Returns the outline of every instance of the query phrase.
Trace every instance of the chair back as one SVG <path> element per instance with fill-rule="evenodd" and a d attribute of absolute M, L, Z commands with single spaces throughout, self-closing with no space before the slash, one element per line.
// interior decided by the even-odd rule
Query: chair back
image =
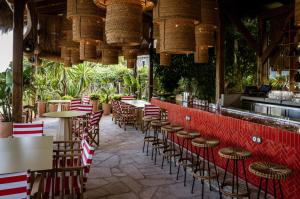
<path fill-rule="evenodd" d="M 15 137 L 30 137 L 39 136 L 43 136 L 43 128 L 44 124 L 42 123 L 14 123 L 13 126 L 13 130 L 12 135 Z"/>
<path fill-rule="evenodd" d="M 93 148 L 95 147 L 90 146 L 88 142 L 87 143 L 86 139 L 82 139 L 81 143 L 82 151 L 82 158 L 81 156 L 83 166 L 89 166 L 91 165 L 95 149 Z"/>
<path fill-rule="evenodd" d="M 133 96 L 123 96 L 122 95 L 121 100 L 135 100 L 135 97 Z"/>
<path fill-rule="evenodd" d="M 77 106 L 77 111 L 87 112 L 85 113 L 90 114 L 91 114 L 93 109 L 93 105 L 83 104 L 81 104 Z"/>
<path fill-rule="evenodd" d="M 82 101 L 83 104 L 90 104 L 90 97 L 88 96 L 83 96 Z"/>
<path fill-rule="evenodd" d="M 79 105 L 81 105 L 81 100 L 79 99 L 74 99 L 76 100 L 71 100 L 70 105 L 70 110 L 72 111 L 77 110 Z"/>
<path fill-rule="evenodd" d="M 90 125 L 92 126 L 99 125 L 100 120 L 102 116 L 103 111 L 102 113 L 102 111 L 97 111 L 99 112 L 92 113 L 91 118 Z"/>
<path fill-rule="evenodd" d="M 29 193 L 30 187 L 29 180 L 29 176 L 27 172 L 20 172 L 16 173 L 6 174 L 1 174 L 0 177 L 0 199 L 18 199 L 22 198 L 25 199 L 29 198 Z"/>
<path fill-rule="evenodd" d="M 159 117 L 160 119 L 160 108 L 154 105 L 150 104 L 146 104 L 144 110 L 144 116 Z"/>

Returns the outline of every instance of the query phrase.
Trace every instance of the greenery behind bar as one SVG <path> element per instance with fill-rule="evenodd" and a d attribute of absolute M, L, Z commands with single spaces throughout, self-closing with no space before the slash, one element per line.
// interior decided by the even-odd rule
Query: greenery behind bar
<path fill-rule="evenodd" d="M 166 97 L 185 91 L 191 92 L 196 97 L 202 99 L 206 99 L 211 101 L 215 101 L 215 71 L 216 69 L 215 48 L 209 50 L 209 63 L 205 64 L 195 64 L 193 55 L 173 55 L 170 66 L 159 66 L 159 55 L 155 55 L 154 62 L 155 72 L 156 94 Z M 256 79 L 257 63 L 255 51 L 248 47 L 247 43 L 243 36 L 229 23 L 226 24 L 225 39 L 225 93 L 241 93 L 246 85 L 255 85 Z M 245 19 L 243 21 L 246 27 L 250 30 L 254 37 L 257 37 L 257 20 Z"/>

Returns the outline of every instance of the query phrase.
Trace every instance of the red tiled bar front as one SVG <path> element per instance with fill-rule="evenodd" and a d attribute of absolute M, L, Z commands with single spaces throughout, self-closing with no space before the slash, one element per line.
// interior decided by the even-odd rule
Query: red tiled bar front
<path fill-rule="evenodd" d="M 219 157 L 217 153 L 220 148 L 232 146 L 242 147 L 252 152 L 252 156 L 246 160 L 247 175 L 249 182 L 257 186 L 259 185 L 259 178 L 250 174 L 248 171 L 249 163 L 256 161 L 268 161 L 287 165 L 292 171 L 292 173 L 287 180 L 282 182 L 283 191 L 286 198 L 295 199 L 300 197 L 300 187 L 299 183 L 300 177 L 300 134 L 288 131 L 243 120 L 205 111 L 200 109 L 184 107 L 180 105 L 162 101 L 156 99 L 152 99 L 151 103 L 169 111 L 168 114 L 169 121 L 173 124 L 181 125 L 187 129 L 195 130 L 206 136 L 216 137 L 220 140 L 220 144 L 215 151 L 216 163 L 220 167 L 225 168 L 225 160 Z M 262 139 L 262 144 L 255 144 L 252 140 L 252 135 L 259 135 Z M 273 188 L 272 183 L 269 183 L 268 191 L 273 193 Z M 191 116 L 191 121 L 186 121 L 186 116 Z M 239 171 L 240 177 L 243 178 L 242 171 Z M 263 189 L 265 186 L 263 183 Z"/>

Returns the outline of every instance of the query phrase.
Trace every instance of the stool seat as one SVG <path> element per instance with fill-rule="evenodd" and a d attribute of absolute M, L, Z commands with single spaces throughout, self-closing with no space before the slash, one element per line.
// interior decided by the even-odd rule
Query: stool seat
<path fill-rule="evenodd" d="M 166 120 L 154 120 L 156 121 L 151 121 L 151 126 L 154 127 L 159 127 L 167 125 L 171 124 L 170 123 L 170 122 Z"/>
<path fill-rule="evenodd" d="M 253 174 L 259 177 L 278 180 L 285 179 L 291 172 L 291 168 L 290 170 L 287 166 L 274 163 L 266 162 L 253 162 L 249 167 L 249 171 Z"/>
<path fill-rule="evenodd" d="M 226 148 L 223 148 L 219 150 L 219 155 L 224 158 L 226 159 L 237 160 L 242 160 L 246 159 L 251 156 L 251 152 L 248 151 L 242 148 L 237 148 L 230 147 Z"/>
<path fill-rule="evenodd" d="M 197 132 L 180 131 L 179 130 L 176 134 L 178 137 L 186 139 L 193 139 L 201 135 Z"/>
<path fill-rule="evenodd" d="M 150 122 L 155 120 L 159 120 L 161 118 L 157 117 L 149 116 L 145 116 L 144 118 L 143 116 L 143 121 L 146 122 Z"/>
<path fill-rule="evenodd" d="M 197 138 L 196 138 L 192 140 L 192 144 L 194 147 L 198 147 L 203 148 L 207 147 L 211 148 L 209 147 L 214 147 L 218 145 L 219 144 L 219 140 L 214 138 L 207 138 L 203 137 L 199 137 Z"/>
<path fill-rule="evenodd" d="M 162 131 L 165 131 L 169 133 L 174 133 L 178 131 L 183 130 L 183 127 L 179 126 L 166 125 L 162 127 Z"/>

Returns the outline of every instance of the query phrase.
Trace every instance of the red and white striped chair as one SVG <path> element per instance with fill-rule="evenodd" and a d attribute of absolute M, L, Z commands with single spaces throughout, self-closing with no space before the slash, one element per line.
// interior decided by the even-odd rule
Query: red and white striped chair
<path fill-rule="evenodd" d="M 12 133 L 13 137 L 30 137 L 39 136 L 43 136 L 43 130 L 44 124 L 42 123 L 14 123 L 13 126 L 13 131 Z"/>
<path fill-rule="evenodd" d="M 81 104 L 79 105 L 77 105 L 77 111 L 85 112 L 86 114 L 86 115 L 74 118 L 73 117 L 72 127 L 73 135 L 75 135 L 75 137 L 80 138 L 82 134 L 83 134 L 85 130 L 88 126 L 88 121 L 92 113 L 93 109 L 93 105 Z"/>
<path fill-rule="evenodd" d="M 37 198 L 41 198 L 42 190 L 41 184 L 42 179 L 40 175 L 36 177 L 33 181 L 32 187 L 34 192 L 31 191 L 30 179 L 30 173 L 28 172 L 17 172 L 19 173 L 1 174 L 0 177 L 0 199 L 22 199 Z"/>
<path fill-rule="evenodd" d="M 70 105 L 70 110 L 73 111 L 77 110 L 79 105 L 81 105 L 81 100 L 79 99 L 73 99 L 75 100 L 71 100 Z"/>
<path fill-rule="evenodd" d="M 83 104 L 90 104 L 90 97 L 88 96 L 83 96 L 82 101 Z"/>
<path fill-rule="evenodd" d="M 150 129 L 150 125 L 151 121 L 155 120 L 159 120 L 161 116 L 160 108 L 154 105 L 150 104 L 146 104 L 144 108 L 144 115 L 142 125 L 142 129 L 143 133 L 144 133 Z"/>
<path fill-rule="evenodd" d="M 121 100 L 135 100 L 135 97 L 133 96 L 123 96 L 122 95 Z"/>
<path fill-rule="evenodd" d="M 87 174 L 89 173 L 95 149 L 89 145 L 87 141 L 84 139 L 80 142 L 76 141 L 54 142 L 54 160 L 53 171 L 48 173 L 45 182 L 44 194 L 44 198 L 48 198 L 52 196 L 71 196 L 71 198 L 83 198 L 83 193 L 85 190 L 85 185 L 87 181 Z"/>
<path fill-rule="evenodd" d="M 86 136 L 90 144 L 96 144 L 96 146 L 99 146 L 100 141 L 100 137 L 99 132 L 100 134 L 99 123 L 103 113 L 103 111 L 97 111 L 99 112 L 92 113 L 90 118 L 89 119 L 88 123 L 88 127 L 86 131 L 87 132 Z"/>

